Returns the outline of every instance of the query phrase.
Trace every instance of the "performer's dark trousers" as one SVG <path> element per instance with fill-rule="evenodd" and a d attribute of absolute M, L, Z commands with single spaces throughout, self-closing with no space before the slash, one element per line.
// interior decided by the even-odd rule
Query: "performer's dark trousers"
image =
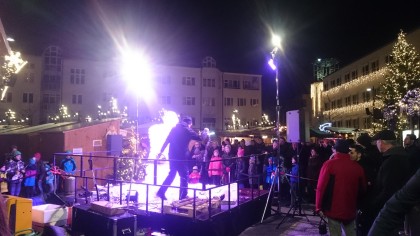
<path fill-rule="evenodd" d="M 183 163 L 177 162 L 171 162 L 170 165 L 170 170 L 160 189 L 159 189 L 157 193 L 163 195 L 164 195 L 168 188 L 172 183 L 177 173 L 179 174 L 180 178 L 180 193 L 179 198 L 180 200 L 186 197 L 187 197 L 188 187 L 188 163 L 184 162 Z"/>

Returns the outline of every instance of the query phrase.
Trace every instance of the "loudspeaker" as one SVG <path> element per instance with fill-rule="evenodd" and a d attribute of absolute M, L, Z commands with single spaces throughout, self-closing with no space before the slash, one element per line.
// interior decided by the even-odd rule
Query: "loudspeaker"
<path fill-rule="evenodd" d="M 286 115 L 287 131 L 287 141 L 290 142 L 300 142 L 301 140 L 300 118 L 300 114 L 299 110 L 291 110 L 293 111 L 288 111 Z"/>
<path fill-rule="evenodd" d="M 108 155 L 117 156 L 118 156 L 121 154 L 122 150 L 122 135 L 108 135 L 107 138 L 107 147 Z"/>

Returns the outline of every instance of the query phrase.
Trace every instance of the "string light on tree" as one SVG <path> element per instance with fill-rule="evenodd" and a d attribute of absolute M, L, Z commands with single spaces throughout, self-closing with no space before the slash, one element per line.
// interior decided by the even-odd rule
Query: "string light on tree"
<path fill-rule="evenodd" d="M 407 121 L 398 108 L 404 104 L 400 102 L 410 89 L 411 90 L 420 87 L 420 57 L 414 46 L 413 46 L 406 41 L 406 34 L 401 31 L 398 36 L 397 42 L 394 44 L 390 61 L 387 65 L 387 71 L 385 78 L 385 82 L 381 84 L 381 90 L 382 92 L 380 98 L 384 104 L 383 108 L 385 121 L 384 126 L 389 126 L 383 128 L 389 128 L 394 129 L 399 132 L 406 128 Z"/>

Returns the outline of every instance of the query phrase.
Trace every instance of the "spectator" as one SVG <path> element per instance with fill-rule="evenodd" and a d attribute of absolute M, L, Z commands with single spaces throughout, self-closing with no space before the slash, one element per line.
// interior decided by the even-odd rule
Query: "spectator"
<path fill-rule="evenodd" d="M 199 170 L 197 166 L 194 166 L 192 169 L 192 171 L 189 176 L 189 183 L 194 184 L 195 184 L 199 183 L 200 179 L 200 174 Z"/>
<path fill-rule="evenodd" d="M 276 176 L 276 173 L 277 167 L 274 163 L 273 161 L 273 157 L 269 157 L 268 160 L 268 164 L 265 166 L 264 171 L 265 180 L 264 183 L 264 189 L 268 190 L 274 182 L 275 185 L 276 184 L 278 183 L 278 176 Z"/>
<path fill-rule="evenodd" d="M 290 188 L 291 202 L 290 207 L 296 207 L 297 200 L 298 201 L 299 201 L 298 197 L 300 197 L 299 182 L 299 169 L 298 158 L 297 156 L 293 156 L 291 162 L 292 160 L 292 167 L 290 173 L 291 177 L 290 178 Z"/>
<path fill-rule="evenodd" d="M 331 236 L 340 235 L 343 229 L 347 236 L 356 235 L 355 226 L 355 222 L 358 198 L 366 191 L 366 181 L 362 167 L 350 159 L 348 143 L 344 140 L 337 140 L 334 148 L 336 151 L 334 158 L 325 162 L 321 169 L 318 181 L 316 196 L 316 210 L 321 216 L 325 215 L 328 219 L 329 232 Z"/>
<path fill-rule="evenodd" d="M 414 174 L 420 166 L 420 150 L 416 144 L 417 142 L 417 138 L 415 134 L 407 134 L 404 140 L 404 148 L 407 152 L 409 154 L 409 158 L 411 170 L 412 173 Z"/>
<path fill-rule="evenodd" d="M 307 188 L 307 194 L 309 202 L 315 203 L 315 193 L 318 179 L 321 167 L 322 167 L 322 161 L 318 153 L 317 148 L 312 148 L 310 157 L 308 161 L 307 174 L 308 181 Z"/>
<path fill-rule="evenodd" d="M 51 194 L 55 190 L 54 185 L 54 175 L 51 169 L 51 165 L 49 163 L 45 165 L 45 183 L 48 188 L 46 192 L 46 194 L 47 196 Z"/>
<path fill-rule="evenodd" d="M 219 151 L 218 149 L 214 149 L 213 151 L 213 155 L 210 161 L 208 170 L 208 174 L 212 184 L 215 185 L 220 185 L 221 181 L 221 178 L 223 174 L 223 164 L 222 159 L 219 155 Z"/>
<path fill-rule="evenodd" d="M 410 176 L 410 171 L 408 155 L 406 151 L 402 147 L 397 144 L 397 140 L 394 132 L 390 130 L 384 130 L 377 133 L 372 139 L 376 141 L 377 148 L 383 154 L 383 162 L 380 168 L 372 190 L 363 206 L 366 210 L 361 214 L 366 225 L 363 227 L 365 235 L 368 231 L 379 212 L 389 198 L 407 182 Z M 403 228 L 402 224 L 399 228 Z"/>
<path fill-rule="evenodd" d="M 227 143 L 223 149 L 222 157 L 223 161 L 223 167 L 224 165 L 223 172 L 222 183 L 225 184 L 226 184 L 230 183 L 232 178 L 234 178 L 236 169 L 235 167 L 236 161 L 233 157 L 235 156 L 231 153 L 231 146 L 228 144 Z"/>
<path fill-rule="evenodd" d="M 412 211 L 416 211 L 417 213 L 416 218 L 412 222 L 409 214 L 408 221 L 408 225 L 407 230 L 410 235 L 420 235 L 419 218 L 418 209 L 414 208 L 420 204 L 420 170 L 418 170 L 415 175 L 411 177 L 411 178 L 404 187 L 397 192 L 387 201 L 385 205 L 381 210 L 379 214 L 376 218 L 372 226 L 369 231 L 369 236 L 399 235 L 396 231 L 403 223 L 404 219 L 404 215 Z"/>
<path fill-rule="evenodd" d="M 243 182 L 245 168 L 244 157 L 244 150 L 242 146 L 240 145 L 238 145 L 237 150 L 237 157 L 235 165 L 235 180 L 239 182 L 238 183 L 241 188 L 244 187 L 244 180 Z"/>
<path fill-rule="evenodd" d="M 66 155 L 65 159 L 62 160 L 60 165 L 60 169 L 61 169 L 68 175 L 74 175 L 76 168 L 76 164 L 74 159 L 73 156 L 70 155 Z M 67 150 L 66 152 L 67 154 L 71 154 L 71 151 Z"/>
<path fill-rule="evenodd" d="M 257 164 L 257 160 L 255 156 L 253 155 L 251 155 L 249 161 L 248 173 L 249 179 L 249 183 L 251 188 L 258 188 L 258 181 Z"/>

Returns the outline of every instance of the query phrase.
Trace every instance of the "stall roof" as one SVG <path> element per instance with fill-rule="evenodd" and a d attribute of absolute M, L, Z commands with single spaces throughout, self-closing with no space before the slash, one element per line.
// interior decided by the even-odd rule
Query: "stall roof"
<path fill-rule="evenodd" d="M 344 134 L 348 134 L 353 133 L 355 132 L 355 128 L 341 127 L 325 127 L 325 129 L 330 131 L 332 132 Z"/>

